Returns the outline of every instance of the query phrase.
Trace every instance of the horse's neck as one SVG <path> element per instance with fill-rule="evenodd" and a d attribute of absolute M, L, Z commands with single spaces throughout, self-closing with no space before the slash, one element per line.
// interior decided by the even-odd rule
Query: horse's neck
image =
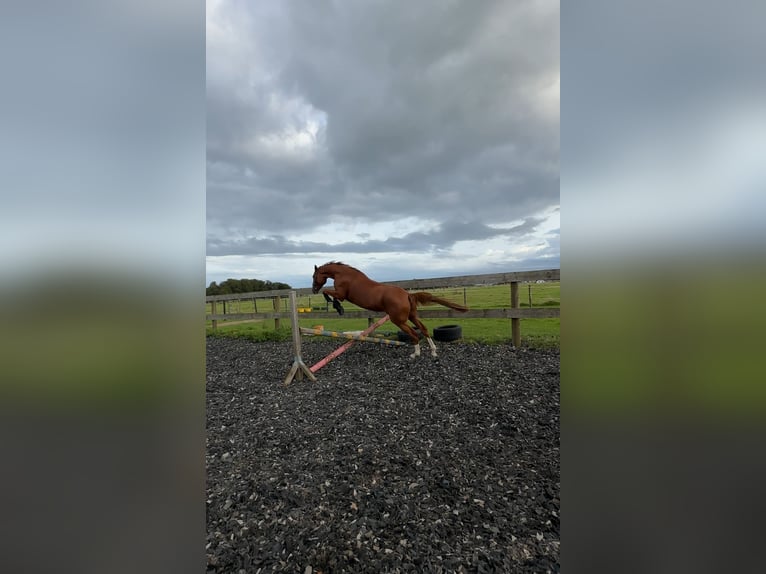
<path fill-rule="evenodd" d="M 335 279 L 339 275 L 346 276 L 349 280 L 353 279 L 371 281 L 365 274 L 358 270 L 350 267 L 336 266 L 330 269 L 330 271 L 328 274 L 331 278 Z"/>
<path fill-rule="evenodd" d="M 332 266 L 327 268 L 327 275 L 331 278 L 335 279 L 337 275 L 339 275 L 343 273 L 343 268 L 336 266 Z"/>

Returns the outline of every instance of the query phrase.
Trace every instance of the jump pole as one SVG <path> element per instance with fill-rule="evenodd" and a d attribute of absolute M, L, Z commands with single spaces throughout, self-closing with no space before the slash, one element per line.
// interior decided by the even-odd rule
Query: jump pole
<path fill-rule="evenodd" d="M 354 344 L 357 336 L 343 337 L 351 339 L 345 343 L 314 365 L 310 367 L 310 371 L 314 373 L 335 358 L 344 352 Z M 365 336 L 374 331 L 388 320 L 390 316 L 386 315 L 363 331 L 360 336 Z M 316 334 L 316 330 L 309 329 L 312 334 Z"/>
<path fill-rule="evenodd" d="M 291 313 L 292 332 L 294 351 L 294 359 L 293 364 L 283 384 L 288 385 L 296 376 L 301 381 L 304 373 L 313 381 L 316 381 L 315 372 L 344 352 L 358 340 L 364 340 L 378 342 L 384 342 L 391 345 L 406 344 L 401 342 L 375 338 L 365 337 L 389 320 L 389 315 L 386 315 L 367 328 L 359 335 L 349 335 L 338 333 L 340 337 L 351 339 L 309 368 L 304 364 L 301 354 L 301 333 L 303 329 L 299 327 L 296 298 L 296 291 L 291 291 L 289 296 Z M 307 329 L 314 334 L 322 330 Z"/>
<path fill-rule="evenodd" d="M 329 331 L 318 329 L 313 329 L 301 328 L 301 334 L 349 339 L 351 340 L 309 369 L 314 372 L 323 366 L 330 360 L 346 350 L 353 342 L 358 341 L 371 342 L 383 344 L 391 346 L 402 346 L 408 344 L 403 342 L 376 337 L 370 337 L 363 334 L 353 334 L 334 331 Z"/>

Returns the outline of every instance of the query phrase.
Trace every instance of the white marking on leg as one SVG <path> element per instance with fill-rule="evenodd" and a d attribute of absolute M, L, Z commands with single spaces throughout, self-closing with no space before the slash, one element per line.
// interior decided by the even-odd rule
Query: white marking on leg
<path fill-rule="evenodd" d="M 433 340 L 429 337 L 426 338 L 431 349 L 432 358 L 437 356 L 437 352 L 435 344 Z"/>
<path fill-rule="evenodd" d="M 415 358 L 420 356 L 420 350 L 419 341 L 414 344 L 414 351 L 410 356 L 411 358 Z"/>

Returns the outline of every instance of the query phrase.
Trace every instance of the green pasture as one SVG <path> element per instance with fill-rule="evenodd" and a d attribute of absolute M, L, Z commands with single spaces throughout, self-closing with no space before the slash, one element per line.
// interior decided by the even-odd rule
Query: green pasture
<path fill-rule="evenodd" d="M 509 308 L 511 304 L 510 285 L 478 286 L 462 288 L 428 289 L 429 292 L 475 309 Z M 502 343 L 511 340 L 511 321 L 507 319 L 424 319 L 424 323 L 430 330 L 441 325 L 456 324 L 462 327 L 464 341 L 488 343 Z M 207 321 L 207 334 L 211 335 L 246 338 L 259 341 L 268 340 L 288 340 L 290 336 L 289 320 L 282 320 L 279 332 L 274 330 L 274 320 L 235 322 L 219 321 L 217 331 L 213 331 L 211 321 Z M 558 347 L 560 338 L 560 318 L 547 318 L 543 319 L 521 319 L 522 345 L 533 347 Z M 548 307 L 560 307 L 560 282 L 555 282 L 519 284 L 519 302 L 522 307 Z M 298 321 L 303 328 L 321 325 L 327 330 L 346 331 L 361 330 L 367 327 L 367 319 L 319 319 L 306 316 Z M 254 304 L 253 300 L 241 300 L 227 303 L 226 313 L 243 313 L 256 312 L 267 312 L 273 310 L 273 302 L 269 299 L 260 299 Z M 319 294 L 299 297 L 297 306 L 320 311 L 328 310 L 323 297 Z M 379 335 L 395 337 L 397 328 L 387 322 L 375 332 Z M 344 301 L 344 308 L 349 311 L 360 309 L 354 305 Z M 286 298 L 282 300 L 282 310 L 288 310 L 288 302 Z M 218 302 L 216 312 L 223 313 L 223 302 Z M 424 309 L 443 308 L 438 305 L 421 307 Z M 211 303 L 206 303 L 207 313 L 211 313 Z"/>

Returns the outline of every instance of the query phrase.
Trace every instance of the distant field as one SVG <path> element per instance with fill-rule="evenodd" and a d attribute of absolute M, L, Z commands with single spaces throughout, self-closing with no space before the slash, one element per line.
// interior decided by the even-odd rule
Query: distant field
<path fill-rule="evenodd" d="M 510 308 L 510 285 L 461 287 L 459 288 L 431 289 L 427 291 L 475 309 Z M 447 324 L 458 324 L 463 328 L 463 340 L 490 343 L 506 342 L 511 339 L 511 321 L 506 319 L 423 319 L 428 329 Z M 216 334 L 220 336 L 245 337 L 255 340 L 287 339 L 290 335 L 289 321 L 282 320 L 282 327 L 279 332 L 275 331 L 273 319 L 231 323 L 219 320 Z M 522 346 L 558 346 L 560 338 L 560 318 L 555 318 L 521 320 Z M 519 300 L 522 307 L 545 307 L 560 307 L 560 281 L 541 283 L 524 283 L 519 285 Z M 366 319 L 320 319 L 301 316 L 299 322 L 302 327 L 310 327 L 320 324 L 327 330 L 347 331 L 364 329 L 367 325 Z M 298 297 L 298 307 L 311 308 L 324 311 L 327 307 L 322 294 Z M 254 301 L 241 301 L 227 302 L 226 313 L 243 313 L 256 312 Z M 268 299 L 259 299 L 257 303 L 257 312 L 273 311 L 273 302 Z M 378 334 L 395 336 L 397 329 L 388 322 L 378 330 Z M 357 306 L 344 302 L 344 308 L 349 311 L 358 310 Z M 211 322 L 207 321 L 207 333 L 212 334 Z M 217 304 L 217 312 L 223 312 L 222 302 Z M 286 298 L 283 302 L 283 310 L 289 309 Z M 211 314 L 211 305 L 207 303 L 206 312 Z M 442 308 L 438 304 L 422 308 Z"/>

